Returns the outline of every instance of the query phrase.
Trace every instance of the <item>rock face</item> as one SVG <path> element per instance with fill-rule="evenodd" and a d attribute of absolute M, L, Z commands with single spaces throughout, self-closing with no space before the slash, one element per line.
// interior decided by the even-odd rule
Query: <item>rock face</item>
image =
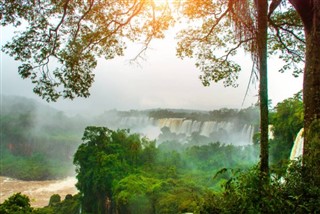
<path fill-rule="evenodd" d="M 6 177 L 0 177 L 0 184 L 1 188 L 0 195 L 0 203 L 2 203 L 8 198 L 15 193 L 21 192 L 22 194 L 26 195 L 30 198 L 31 206 L 34 207 L 43 207 L 48 205 L 51 195 L 55 194 L 59 194 L 63 200 L 66 195 L 70 194 L 75 195 L 78 191 L 75 186 L 77 181 L 75 177 L 68 177 L 64 179 L 59 180 L 41 181 L 23 181 L 10 178 Z"/>

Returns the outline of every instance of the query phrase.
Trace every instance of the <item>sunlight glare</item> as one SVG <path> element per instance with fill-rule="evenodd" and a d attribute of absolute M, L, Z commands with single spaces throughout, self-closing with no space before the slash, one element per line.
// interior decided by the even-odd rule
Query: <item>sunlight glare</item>
<path fill-rule="evenodd" d="M 153 0 L 156 4 L 161 5 L 167 4 L 172 5 L 178 4 L 177 3 L 181 0 Z"/>

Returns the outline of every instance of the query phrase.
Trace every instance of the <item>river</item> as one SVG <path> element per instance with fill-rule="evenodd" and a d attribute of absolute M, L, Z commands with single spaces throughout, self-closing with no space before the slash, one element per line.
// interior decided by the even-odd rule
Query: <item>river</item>
<path fill-rule="evenodd" d="M 61 200 L 63 200 L 67 194 L 75 195 L 78 191 L 75 186 L 75 184 L 77 181 L 75 177 L 68 177 L 64 179 L 58 180 L 36 181 L 23 181 L 6 177 L 0 176 L 0 203 L 2 203 L 8 198 L 15 193 L 21 192 L 21 193 L 26 195 L 30 198 L 30 202 L 32 207 L 43 207 L 48 205 L 50 197 L 54 194 L 58 194 L 61 196 Z"/>

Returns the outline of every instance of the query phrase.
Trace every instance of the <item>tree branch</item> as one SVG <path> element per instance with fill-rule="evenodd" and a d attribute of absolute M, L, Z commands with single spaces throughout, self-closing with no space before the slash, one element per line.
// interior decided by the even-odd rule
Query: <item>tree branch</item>
<path fill-rule="evenodd" d="M 303 42 L 301 43 L 305 44 L 305 40 L 302 38 L 301 38 L 293 32 L 293 31 L 286 28 L 281 25 L 275 23 L 271 18 L 270 16 L 268 20 L 271 27 L 272 26 L 276 31 L 278 35 L 279 29 L 280 29 L 290 34 L 300 42 Z M 294 25 L 289 25 L 292 26 Z"/>
<path fill-rule="evenodd" d="M 297 53 L 295 53 L 297 52 L 289 48 L 288 47 L 283 40 L 281 36 L 281 34 L 279 28 L 275 28 L 277 27 L 273 28 L 276 30 L 276 35 L 280 43 L 286 51 L 290 54 L 294 55 L 299 58 L 300 58 L 300 59 L 303 63 L 304 61 L 303 57 L 301 57 L 301 55 Z M 300 41 L 304 43 L 304 44 L 306 43 L 302 40 L 303 41 L 299 40 Z"/>
<path fill-rule="evenodd" d="M 216 23 L 212 26 L 210 30 L 207 34 L 207 35 L 202 38 L 203 39 L 201 40 L 208 41 L 209 36 L 210 36 L 215 28 L 220 22 L 222 19 L 223 18 L 227 15 L 230 10 L 229 6 L 225 11 L 226 12 L 223 12 L 221 16 L 217 18 L 216 19 Z"/>
<path fill-rule="evenodd" d="M 83 14 L 79 19 L 77 23 L 77 27 L 76 31 L 74 35 L 74 39 L 77 37 L 81 26 L 80 25 L 81 21 L 86 17 L 84 16 L 88 16 L 86 15 L 91 11 L 94 1 L 95 0 L 90 0 L 90 2 L 88 10 L 84 13 Z"/>
<path fill-rule="evenodd" d="M 224 58 L 224 61 L 227 61 L 230 55 L 235 51 L 243 44 L 253 40 L 255 38 L 250 38 L 243 40 L 239 41 L 237 45 L 234 47 L 228 50 L 228 52 L 224 55 L 220 57 L 221 59 Z"/>
<path fill-rule="evenodd" d="M 54 36 L 53 47 L 50 54 L 53 55 L 55 55 L 55 51 L 57 46 L 56 47 L 58 37 L 57 34 L 59 33 L 57 33 L 60 27 L 63 23 L 67 13 L 68 3 L 69 5 L 70 0 L 67 0 L 64 5 L 63 8 L 63 14 L 61 18 L 59 23 L 58 24 L 55 29 L 50 28 L 49 31 L 49 37 L 48 42 L 50 42 L 52 37 Z M 54 32 L 54 35 L 51 33 Z M 39 4 L 41 4 L 40 1 Z"/>

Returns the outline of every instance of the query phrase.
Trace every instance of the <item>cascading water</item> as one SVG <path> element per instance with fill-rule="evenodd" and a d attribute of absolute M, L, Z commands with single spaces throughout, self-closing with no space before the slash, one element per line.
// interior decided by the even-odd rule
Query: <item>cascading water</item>
<path fill-rule="evenodd" d="M 160 130 L 165 127 L 169 129 L 171 133 L 182 135 L 186 137 L 190 137 L 194 133 L 198 133 L 203 136 L 210 138 L 214 142 L 218 142 L 236 145 L 245 145 L 252 144 L 252 138 L 254 133 L 254 129 L 253 125 L 249 124 L 241 124 L 234 121 L 204 121 L 204 122 L 182 118 L 166 118 L 156 119 L 145 117 L 140 118 L 138 117 L 126 117 L 120 119 L 120 128 L 127 128 L 131 129 L 131 131 L 140 133 L 149 137 L 153 139 L 157 138 L 161 132 Z"/>
<path fill-rule="evenodd" d="M 153 118 L 145 117 L 123 117 L 120 122 L 119 125 L 120 127 L 133 128 L 138 126 L 141 127 L 147 126 L 154 123 Z"/>
<path fill-rule="evenodd" d="M 187 134 L 192 133 L 192 125 L 193 121 L 191 120 L 184 120 L 182 123 L 178 133 L 181 134 Z"/>
<path fill-rule="evenodd" d="M 251 125 L 245 124 L 243 127 L 241 134 L 241 137 L 243 140 L 244 138 L 247 143 L 248 141 L 248 144 L 252 144 L 252 141 L 254 140 L 252 140 L 254 132 L 254 127 Z"/>
<path fill-rule="evenodd" d="M 168 127 L 169 128 L 171 132 L 175 133 L 179 133 L 179 132 L 184 120 L 183 118 L 162 118 L 164 119 L 160 119 L 156 122 L 155 122 L 157 126 L 161 128 L 166 127 Z"/>
<path fill-rule="evenodd" d="M 300 157 L 301 155 L 302 157 L 303 151 L 303 146 L 304 140 L 303 135 L 304 129 L 302 128 L 297 135 L 296 139 L 295 139 L 293 147 L 291 151 L 290 158 L 290 160 L 294 160 Z"/>

